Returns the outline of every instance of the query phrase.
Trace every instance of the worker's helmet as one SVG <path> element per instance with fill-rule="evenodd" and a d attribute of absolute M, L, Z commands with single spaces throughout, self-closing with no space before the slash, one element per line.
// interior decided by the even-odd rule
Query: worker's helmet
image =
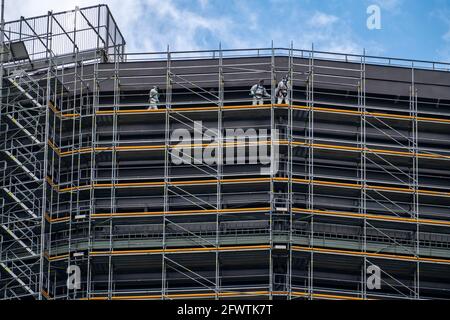
<path fill-rule="evenodd" d="M 159 91 L 159 87 L 158 86 L 155 86 L 152 88 L 156 90 Z"/>

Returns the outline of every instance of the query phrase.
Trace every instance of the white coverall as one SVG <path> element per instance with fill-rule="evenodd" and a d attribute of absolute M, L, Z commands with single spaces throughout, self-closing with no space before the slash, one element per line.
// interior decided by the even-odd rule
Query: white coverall
<path fill-rule="evenodd" d="M 289 98 L 288 94 L 290 87 L 290 81 L 284 79 L 279 82 L 279 83 L 276 90 L 277 104 L 282 104 L 284 100 L 285 105 L 286 104 L 289 104 Z"/>
<path fill-rule="evenodd" d="M 152 88 L 149 94 L 149 101 L 150 105 L 148 109 L 148 110 L 157 109 L 158 109 L 157 103 L 158 105 L 159 101 L 159 93 L 157 89 L 158 88 Z"/>
<path fill-rule="evenodd" d="M 254 106 L 259 105 L 263 105 L 264 103 L 264 97 L 270 97 L 265 88 L 265 87 L 259 84 L 255 84 L 251 89 L 249 94 L 253 96 L 253 104 Z"/>

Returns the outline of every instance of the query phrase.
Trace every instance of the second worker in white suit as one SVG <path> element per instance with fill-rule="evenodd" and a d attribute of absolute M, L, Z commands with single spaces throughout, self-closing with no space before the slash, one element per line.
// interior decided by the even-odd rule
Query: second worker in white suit
<path fill-rule="evenodd" d="M 148 110 L 157 109 L 158 109 L 159 99 L 159 90 L 158 86 L 155 86 L 150 90 L 149 95 L 149 102 L 150 106 L 149 106 Z"/>
<path fill-rule="evenodd" d="M 285 104 L 289 104 L 289 95 L 290 85 L 289 76 L 284 76 L 278 85 L 275 93 L 277 98 L 277 104 L 281 104 L 284 102 Z"/>
<path fill-rule="evenodd" d="M 270 99 L 270 95 L 267 92 L 264 86 L 264 80 L 260 80 L 258 84 L 253 85 L 250 91 L 250 95 L 253 96 L 253 105 L 263 105 L 264 103 L 264 97 L 269 97 Z"/>

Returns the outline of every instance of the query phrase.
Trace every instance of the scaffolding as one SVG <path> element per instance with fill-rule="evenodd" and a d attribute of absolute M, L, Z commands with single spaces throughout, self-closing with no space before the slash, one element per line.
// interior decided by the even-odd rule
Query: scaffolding
<path fill-rule="evenodd" d="M 209 298 L 316 299 L 450 299 L 450 236 L 448 171 L 442 169 L 450 158 L 448 132 L 450 99 L 435 86 L 449 87 L 448 64 L 345 54 L 277 47 L 239 50 L 213 50 L 181 52 L 125 53 L 125 42 L 107 7 L 103 5 L 7 23 L 5 27 L 9 60 L 2 62 L 4 71 L 1 116 L 2 197 L 0 240 L 0 299 L 84 299 L 91 300 Z M 234 153 L 230 164 L 224 158 L 239 146 L 248 150 L 265 146 L 270 155 L 270 170 L 255 161 Z M 261 79 L 265 80 L 271 95 L 263 105 L 253 106 L 248 89 Z M 289 104 L 276 104 L 275 87 L 285 74 L 290 77 Z M 67 268 L 78 265 L 81 272 L 81 289 L 71 290 L 67 286 Z M 160 86 L 163 99 L 156 110 L 148 110 L 148 90 L 154 85 Z M 381 289 L 368 289 L 368 267 L 377 266 L 381 271 Z M 194 138 L 180 148 L 172 138 L 176 129 L 188 131 Z M 227 138 L 226 130 L 244 130 L 243 139 Z M 198 161 L 207 151 L 215 155 L 216 162 Z M 26 59 L 18 59 L 15 53 L 21 45 L 28 53 Z M 193 161 L 176 163 L 181 156 Z"/>
<path fill-rule="evenodd" d="M 36 298 L 41 299 L 47 295 L 44 285 L 48 280 L 45 271 L 47 258 L 46 253 L 47 226 L 45 220 L 48 215 L 48 210 L 56 200 L 49 190 L 49 183 L 61 169 L 49 152 L 50 136 L 54 136 L 55 132 L 62 129 L 57 119 L 69 117 L 74 120 L 73 127 L 80 118 L 74 113 L 87 114 L 87 109 L 92 107 L 89 96 L 89 85 L 83 77 L 84 66 L 89 63 L 122 60 L 125 43 L 108 8 L 104 6 L 96 6 L 59 13 L 48 12 L 45 16 L 26 18 L 4 24 L 4 42 L 2 48 L 1 132 L 2 198 L 1 208 L 0 265 L 2 272 L 0 276 L 1 298 L 6 299 Z M 64 112 L 57 109 L 64 104 Z M 75 137 L 72 145 L 76 147 Z"/>

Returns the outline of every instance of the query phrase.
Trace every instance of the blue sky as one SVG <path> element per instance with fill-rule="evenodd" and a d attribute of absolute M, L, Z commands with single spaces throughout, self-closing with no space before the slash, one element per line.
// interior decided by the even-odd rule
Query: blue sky
<path fill-rule="evenodd" d="M 450 62 L 450 0 L 104 0 L 100 1 L 109 5 L 128 43 L 128 51 L 137 52 L 143 51 L 147 52 L 165 50 L 168 44 L 175 50 L 206 49 L 217 48 L 220 41 L 224 48 L 238 48 L 269 47 L 272 39 L 277 47 L 288 46 L 292 40 L 295 48 L 309 49 L 314 42 L 315 49 L 348 53 L 361 53 L 365 47 L 367 54 L 385 56 Z M 92 0 L 19 0 L 6 0 L 6 20 L 12 20 L 22 16 L 30 16 L 44 14 L 52 8 L 54 12 L 100 3 Z M 381 30 L 369 30 L 366 25 L 367 15 L 366 8 L 374 3 L 381 8 Z"/>

